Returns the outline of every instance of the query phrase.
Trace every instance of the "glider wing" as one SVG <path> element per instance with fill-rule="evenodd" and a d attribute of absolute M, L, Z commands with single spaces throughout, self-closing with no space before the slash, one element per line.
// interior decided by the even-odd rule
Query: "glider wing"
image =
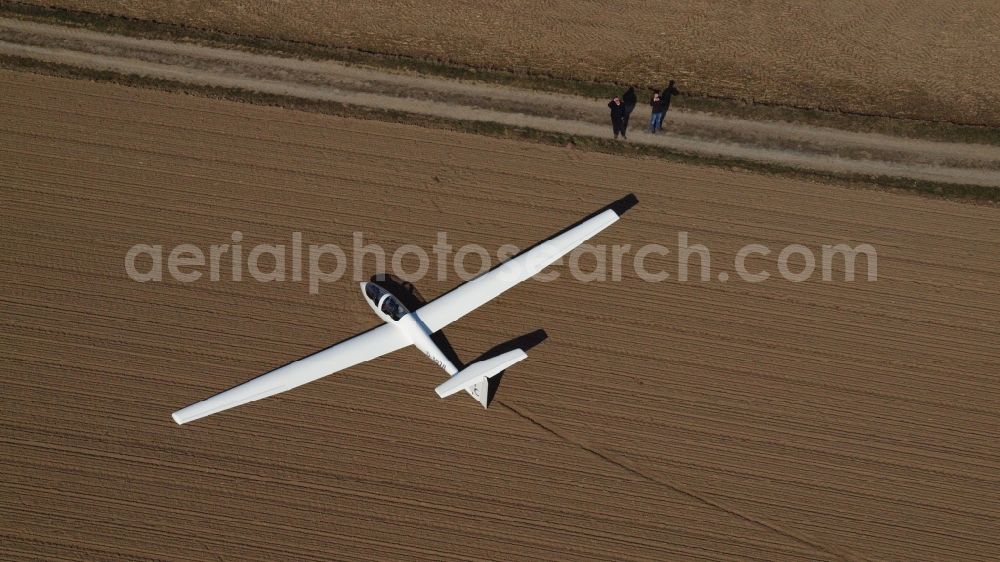
<path fill-rule="evenodd" d="M 587 240 L 593 237 L 618 220 L 619 216 L 613 209 L 608 209 L 544 242 L 524 252 L 493 269 L 469 281 L 418 309 L 414 313 L 433 333 L 466 315 L 521 282 L 531 278 Z"/>
<path fill-rule="evenodd" d="M 373 329 L 348 339 L 316 353 L 278 368 L 240 385 L 177 411 L 172 414 L 173 419 L 180 425 L 227 409 L 274 395 L 397 350 L 411 343 L 407 335 L 393 324 L 384 324 Z"/>

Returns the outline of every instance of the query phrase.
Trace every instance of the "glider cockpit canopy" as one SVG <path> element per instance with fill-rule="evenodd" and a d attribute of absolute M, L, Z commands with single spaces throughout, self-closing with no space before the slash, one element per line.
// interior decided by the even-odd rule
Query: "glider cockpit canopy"
<path fill-rule="evenodd" d="M 368 299 L 372 301 L 379 310 L 394 321 L 397 321 L 410 312 L 396 297 L 375 283 L 370 282 L 365 285 L 365 293 Z"/>

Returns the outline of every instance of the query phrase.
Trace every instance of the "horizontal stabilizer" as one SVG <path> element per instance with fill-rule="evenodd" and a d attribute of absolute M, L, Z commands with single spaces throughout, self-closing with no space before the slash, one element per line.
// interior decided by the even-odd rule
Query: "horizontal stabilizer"
<path fill-rule="evenodd" d="M 474 386 L 483 381 L 498 374 L 512 365 L 526 358 L 526 353 L 520 349 L 516 349 L 492 358 L 474 363 L 452 376 L 449 380 L 438 386 L 435 390 L 440 397 L 444 398 L 461 390 Z M 486 398 L 484 395 L 479 397 L 484 406 Z"/>

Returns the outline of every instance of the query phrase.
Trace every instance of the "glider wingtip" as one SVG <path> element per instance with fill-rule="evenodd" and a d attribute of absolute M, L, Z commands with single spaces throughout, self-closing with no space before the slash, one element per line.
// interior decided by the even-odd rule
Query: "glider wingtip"
<path fill-rule="evenodd" d="M 634 193 L 629 193 L 629 194 L 610 205 L 610 207 L 619 217 L 640 202 Z"/>

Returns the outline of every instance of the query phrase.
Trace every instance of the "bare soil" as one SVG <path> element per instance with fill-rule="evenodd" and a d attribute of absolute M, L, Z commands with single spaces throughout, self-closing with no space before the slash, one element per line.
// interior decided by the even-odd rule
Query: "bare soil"
<path fill-rule="evenodd" d="M 5 560 L 543 559 L 988 560 L 1000 558 L 1000 449 L 1000 353 L 1000 224 L 995 209 L 646 159 L 631 159 L 380 122 L 355 120 L 110 85 L 2 71 L 0 75 L 0 210 L 2 311 L 0 337 L 0 551 Z M 631 190 L 641 202 L 595 243 L 674 244 L 679 230 L 712 249 L 713 271 L 731 270 L 735 250 L 745 244 L 872 243 L 879 249 L 879 281 L 643 282 L 629 272 L 621 282 L 527 282 L 445 331 L 461 357 L 469 361 L 500 342 L 542 328 L 550 335 L 504 378 L 493 407 L 486 411 L 469 399 L 439 400 L 432 391 L 442 374 L 417 351 L 406 350 L 279 396 L 178 428 L 169 412 L 376 324 L 355 285 L 344 279 L 311 296 L 304 282 L 137 283 L 126 276 L 122 259 L 132 244 L 224 244 L 235 229 L 245 233 L 244 245 L 286 242 L 294 230 L 310 242 L 349 245 L 354 230 L 389 248 L 408 242 L 430 248 L 440 230 L 455 244 L 529 245 Z M 455 284 L 428 278 L 417 287 L 433 299 Z M 652 260 L 676 279 L 675 260 Z M 752 265 L 775 271 L 773 255 Z"/>
<path fill-rule="evenodd" d="M 905 0 L 740 2 L 723 6 L 702 0 L 662 3 L 639 0 L 625 0 L 612 5 L 564 0 L 543 3 L 518 0 L 478 3 L 455 0 L 330 4 L 309 0 L 266 3 L 226 0 L 208 3 L 159 0 L 29 0 L 33 4 L 123 16 L 257 37 L 277 38 L 452 62 L 483 68 L 496 68 L 590 81 L 661 85 L 672 77 L 688 92 L 771 104 L 982 125 L 1000 126 L 1000 73 L 994 72 L 1000 56 L 1000 6 L 992 0 L 910 2 Z"/>
<path fill-rule="evenodd" d="M 0 18 L 0 53 L 51 63 L 206 86 L 216 86 L 442 118 L 464 123 L 481 122 L 593 138 L 610 138 L 606 101 L 476 82 L 444 79 L 343 64 L 331 61 L 308 61 L 170 41 L 141 39 L 72 28 Z M 646 131 L 649 109 L 644 102 L 634 111 L 628 142 L 700 156 L 749 161 L 823 173 L 884 177 L 947 184 L 1000 187 L 1000 146 L 897 138 L 880 134 L 845 131 L 786 122 L 756 121 L 674 108 L 668 115 L 665 134 L 652 135 Z"/>

